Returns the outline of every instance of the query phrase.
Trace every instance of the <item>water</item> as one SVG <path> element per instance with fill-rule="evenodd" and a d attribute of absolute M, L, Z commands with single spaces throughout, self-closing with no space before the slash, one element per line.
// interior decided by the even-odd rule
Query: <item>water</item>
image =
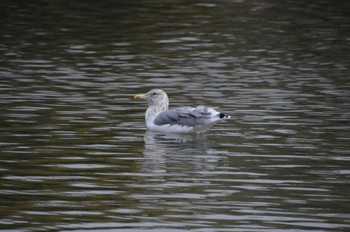
<path fill-rule="evenodd" d="M 104 1 L 93 2 L 67 1 L 1 2 L 0 77 L 1 128 L 0 133 L 0 231 L 146 231 L 348 231 L 350 227 L 349 179 L 350 173 L 350 149 L 349 15 L 350 4 L 346 2 L 320 1 L 311 3 L 299 1 Z M 167 90 L 172 106 L 213 105 L 232 116 L 232 120 L 217 125 L 205 135 L 174 135 L 146 132 L 143 119 L 146 105 L 131 99 L 134 94 L 145 92 L 155 87 Z"/>

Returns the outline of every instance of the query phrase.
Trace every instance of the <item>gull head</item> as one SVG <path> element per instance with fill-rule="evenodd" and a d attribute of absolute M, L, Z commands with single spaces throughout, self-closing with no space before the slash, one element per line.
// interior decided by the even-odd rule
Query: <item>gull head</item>
<path fill-rule="evenodd" d="M 149 106 L 161 107 L 162 108 L 167 110 L 169 102 L 167 94 L 162 90 L 160 89 L 153 89 L 148 92 L 144 94 L 137 94 L 133 97 L 135 100 L 146 99 Z"/>

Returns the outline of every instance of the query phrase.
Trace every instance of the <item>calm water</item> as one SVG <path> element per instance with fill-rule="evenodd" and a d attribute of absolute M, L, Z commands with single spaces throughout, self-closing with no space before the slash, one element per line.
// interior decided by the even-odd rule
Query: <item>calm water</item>
<path fill-rule="evenodd" d="M 196 231 L 201 232 L 226 231 L 350 231 L 350 82 L 349 78 L 350 50 L 350 1 L 251 1 L 247 0 L 185 1 L 176 0 L 134 1 L 7 1 L 0 3 L 1 24 L 0 49 L 0 231 L 169 231 Z M 131 97 L 155 87 L 167 90 L 172 106 L 194 106 L 202 104 L 216 107 L 232 116 L 232 120 L 217 125 L 205 135 L 171 135 L 146 132 L 143 119 L 146 103 L 132 101 Z"/>

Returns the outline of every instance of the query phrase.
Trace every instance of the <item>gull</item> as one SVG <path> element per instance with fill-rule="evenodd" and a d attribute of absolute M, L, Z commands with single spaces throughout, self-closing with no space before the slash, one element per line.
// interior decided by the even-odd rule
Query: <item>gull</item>
<path fill-rule="evenodd" d="M 228 114 L 218 112 L 212 108 L 203 106 L 197 106 L 196 108 L 190 107 L 184 107 L 169 109 L 169 101 L 166 92 L 160 89 L 153 89 L 144 94 L 137 94 L 134 96 L 134 100 L 147 99 L 148 107 L 145 114 L 145 120 L 147 128 L 150 131 L 173 133 L 202 133 L 206 131 L 218 122 L 231 118 Z"/>

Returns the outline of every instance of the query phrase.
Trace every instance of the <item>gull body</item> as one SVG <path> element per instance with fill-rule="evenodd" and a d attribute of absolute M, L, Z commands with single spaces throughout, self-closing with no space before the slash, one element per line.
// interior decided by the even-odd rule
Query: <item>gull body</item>
<path fill-rule="evenodd" d="M 169 109 L 169 102 L 167 94 L 162 90 L 158 89 L 154 89 L 144 94 L 138 94 L 134 96 L 134 100 L 147 99 L 148 107 L 145 114 L 145 119 L 148 130 L 152 131 L 176 133 L 203 133 L 218 122 L 229 118 L 231 117 L 226 114 L 221 113 L 209 107 L 199 106 L 195 108 L 191 107 L 184 107 Z"/>

